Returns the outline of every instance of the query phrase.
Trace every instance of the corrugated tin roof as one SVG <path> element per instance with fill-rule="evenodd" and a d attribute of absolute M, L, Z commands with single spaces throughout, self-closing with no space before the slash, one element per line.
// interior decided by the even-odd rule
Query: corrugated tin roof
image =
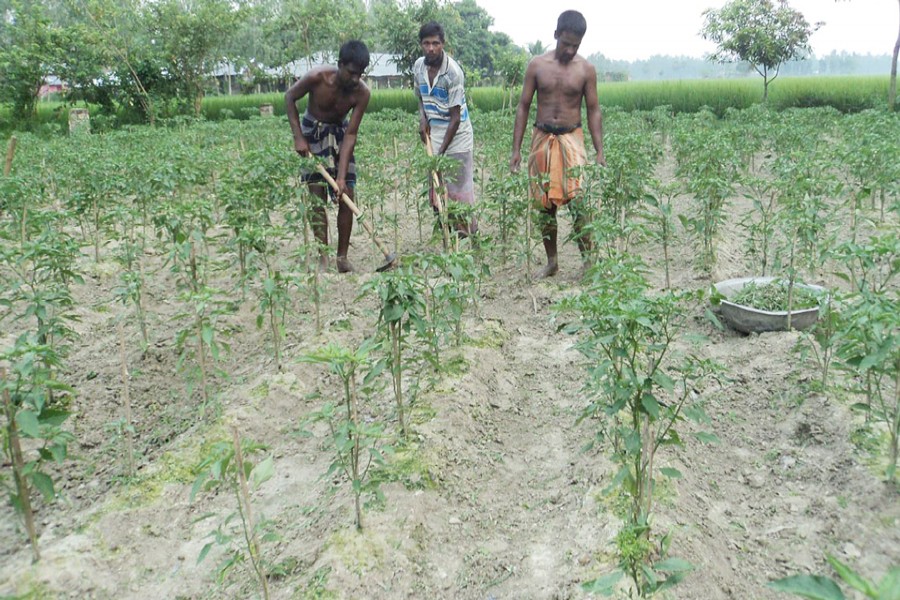
<path fill-rule="evenodd" d="M 263 67 L 264 72 L 271 76 L 282 76 L 285 72 L 296 78 L 300 78 L 313 68 L 325 65 L 334 65 L 336 62 L 324 61 L 320 57 L 312 60 L 302 59 L 292 61 L 280 68 L 276 67 Z M 387 77 L 400 75 L 396 65 L 392 61 L 397 55 L 385 53 L 371 53 L 369 67 L 366 72 L 367 77 Z M 223 61 L 216 66 L 210 74 L 215 77 L 232 76 L 237 76 L 241 74 L 233 63 Z"/>

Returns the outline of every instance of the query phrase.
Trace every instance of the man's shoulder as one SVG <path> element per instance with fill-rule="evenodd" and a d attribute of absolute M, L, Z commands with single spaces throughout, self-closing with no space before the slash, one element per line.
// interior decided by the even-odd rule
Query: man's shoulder
<path fill-rule="evenodd" d="M 371 90 L 365 82 L 360 81 L 355 93 L 357 100 L 366 99 L 370 98 L 371 94 Z"/>
<path fill-rule="evenodd" d="M 465 75 L 463 69 L 455 59 L 451 55 L 447 55 L 447 65 L 446 72 L 448 76 L 452 79 L 459 80 L 464 80 Z"/>
<path fill-rule="evenodd" d="M 576 54 L 572 61 L 573 63 L 578 65 L 583 68 L 587 69 L 588 68 L 594 68 L 592 63 L 589 62 L 586 58 L 579 54 Z"/>
<path fill-rule="evenodd" d="M 319 65 L 312 68 L 307 72 L 306 77 L 321 77 L 338 73 L 338 67 L 331 65 Z"/>
<path fill-rule="evenodd" d="M 335 76 L 337 73 L 337 68 L 329 65 L 323 65 L 321 66 L 317 66 L 309 70 L 302 78 L 306 80 L 313 86 L 318 87 L 319 85 L 336 86 Z"/>
<path fill-rule="evenodd" d="M 420 72 L 424 70 L 425 61 L 425 57 L 424 56 L 417 58 L 414 63 L 413 68 L 413 72 Z"/>

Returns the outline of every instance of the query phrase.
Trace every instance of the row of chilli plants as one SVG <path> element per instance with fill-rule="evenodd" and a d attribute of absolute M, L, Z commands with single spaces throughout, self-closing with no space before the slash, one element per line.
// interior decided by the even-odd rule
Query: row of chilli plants
<path fill-rule="evenodd" d="M 526 195 L 528 177 L 507 170 L 512 117 L 502 112 L 476 114 L 479 239 L 433 251 L 434 221 L 423 187 L 443 159 L 428 158 L 417 146 L 414 116 L 392 110 L 365 118 L 357 153 L 360 176 L 358 199 L 377 235 L 404 252 L 397 270 L 371 277 L 359 291 L 380 306 L 370 336 L 351 347 L 284 342 L 294 323 L 310 322 L 317 333 L 332 326 L 320 317 L 323 304 L 330 301 L 328 281 L 314 266 L 321 250 L 306 225 L 309 199 L 296 180 L 300 160 L 290 149 L 283 119 L 186 124 L 178 128 L 142 129 L 53 140 L 22 135 L 13 171 L 0 181 L 0 318 L 9 332 L 0 351 L 4 415 L 4 484 L 38 559 L 39 549 L 33 502 L 52 503 L 72 463 L 67 449 L 75 440 L 65 426 L 74 398 L 65 362 L 76 340 L 77 305 L 74 292 L 95 265 L 112 265 L 118 282 L 107 301 L 117 305 L 124 403 L 118 431 L 125 444 L 120 472 L 134 476 L 136 465 L 154 458 L 139 416 L 132 413 L 130 350 L 147 351 L 172 324 L 184 399 L 204 418 L 214 420 L 220 411 L 215 390 L 227 379 L 221 367 L 239 333 L 233 315 L 252 306 L 277 370 L 289 359 L 326 365 L 341 383 L 338 394 L 322 389 L 323 406 L 310 419 L 326 424 L 334 443 L 332 470 L 346 481 L 353 497 L 356 526 L 363 527 L 363 497 L 379 493 L 377 474 L 405 444 L 412 426 L 408 413 L 422 387 L 453 368 L 446 349 L 465 342 L 463 320 L 477 313 L 481 284 L 494 268 L 513 262 L 528 282 L 540 241 Z M 653 490 L 659 477 L 679 478 L 656 454 L 688 440 L 678 430 L 685 418 L 707 426 L 704 395 L 694 392 L 728 371 L 695 351 L 676 352 L 685 323 L 707 293 L 673 286 L 670 275 L 671 248 L 689 246 L 701 277 L 715 274 L 722 235 L 741 238 L 749 273 L 829 282 L 820 324 L 800 338 L 797 350 L 818 370 L 817 385 L 863 413 L 860 425 L 885 444 L 876 451 L 890 485 L 895 485 L 900 425 L 900 314 L 896 309 L 900 246 L 896 233 L 900 208 L 900 117 L 875 110 L 846 116 L 833 109 L 771 111 L 758 107 L 717 116 L 710 111 L 675 115 L 666 107 L 647 112 L 605 112 L 607 167 L 585 166 L 585 209 L 591 211 L 592 263 L 579 291 L 555 307 L 589 365 L 583 418 L 597 424 L 595 440 L 620 465 L 610 484 L 631 499 L 617 541 L 619 569 L 584 585 L 590 591 L 609 593 L 624 585 L 643 598 L 676 584 L 693 566 L 669 554 L 669 538 L 652 530 Z M 261 546 L 276 535 L 267 521 L 254 521 L 249 489 L 270 478 L 276 465 L 271 455 L 253 463 L 267 448 L 235 434 L 212 447 L 198 468 L 193 495 L 224 485 L 235 490 L 238 518 L 225 518 L 203 556 L 217 543 L 228 548 L 223 574 L 250 564 L 264 596 L 273 567 Z M 175 314 L 153 314 L 148 296 L 174 297 Z M 662 259 L 651 269 L 637 258 L 637 248 L 661 248 Z M 714 433 L 692 433 L 699 443 L 715 442 Z M 174 288 L 159 290 L 160 276 Z M 401 223 L 413 233 L 402 238 Z"/>
<path fill-rule="evenodd" d="M 730 109 L 747 109 L 759 104 L 762 97 L 762 83 L 758 76 L 738 79 L 601 82 L 597 88 L 601 103 L 604 107 L 635 111 L 651 111 L 658 107 L 667 106 L 676 113 L 693 112 L 710 109 L 721 117 Z M 882 109 L 886 104 L 889 81 L 887 76 L 832 76 L 828 77 L 800 77 L 780 79 L 770 92 L 768 105 L 778 110 L 793 108 L 832 107 L 843 113 L 854 113 L 869 109 Z M 215 121 L 227 119 L 246 120 L 260 115 L 260 106 L 271 105 L 275 116 L 285 115 L 284 96 L 280 93 L 237 95 L 215 95 L 204 98 L 201 111 L 203 118 Z M 514 110 L 521 88 L 474 87 L 467 90 L 470 109 L 476 113 Z M 386 110 L 417 111 L 416 100 L 410 89 L 375 89 L 368 108 L 370 113 Z M 60 102 L 39 103 L 36 123 L 46 126 L 48 131 L 66 131 L 68 127 L 68 104 Z M 105 112 L 96 106 L 89 106 L 95 130 L 103 130 L 133 123 L 133 117 L 120 110 L 113 113 Z M 11 123 L 0 105 L 0 129 L 11 130 L 35 124 Z M 176 122 L 186 117 L 174 117 Z"/>

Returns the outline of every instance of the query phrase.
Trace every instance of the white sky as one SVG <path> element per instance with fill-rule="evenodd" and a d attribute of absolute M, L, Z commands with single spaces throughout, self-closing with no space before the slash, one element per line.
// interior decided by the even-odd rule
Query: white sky
<path fill-rule="evenodd" d="M 588 27 L 579 52 L 585 57 L 599 51 L 609 59 L 631 61 L 659 54 L 694 56 L 700 57 L 713 50 L 713 46 L 701 39 L 698 33 L 703 23 L 702 12 L 708 8 L 721 8 L 727 0 L 567 0 L 561 3 L 526 0 L 476 0 L 494 19 L 494 30 L 506 32 L 519 46 L 541 40 L 549 49 L 554 47 L 553 33 L 559 13 L 568 9 L 580 10 L 585 16 Z M 789 0 L 789 6 L 801 12 L 811 24 L 821 21 L 826 23 L 810 38 L 813 51 L 820 56 L 836 51 L 879 54 L 891 54 L 900 26 L 900 9 L 896 0 Z"/>

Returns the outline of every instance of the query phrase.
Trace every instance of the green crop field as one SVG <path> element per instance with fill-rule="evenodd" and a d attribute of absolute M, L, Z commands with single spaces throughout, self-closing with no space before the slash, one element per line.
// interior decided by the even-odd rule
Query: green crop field
<path fill-rule="evenodd" d="M 769 580 L 827 568 L 825 555 L 875 583 L 895 568 L 900 540 L 896 468 L 900 430 L 900 310 L 900 114 L 876 109 L 733 107 L 760 88 L 751 82 L 602 85 L 606 164 L 581 166 L 582 194 L 573 207 L 588 223 L 583 255 L 571 237 L 571 211 L 560 210 L 560 273 L 540 281 L 533 274 L 544 263 L 540 214 L 532 210 L 527 173 L 509 171 L 513 117 L 502 89 L 473 90 L 477 236 L 445 236 L 428 199 L 428 183 L 449 159 L 425 155 L 406 91 L 375 94 L 378 107 L 362 121 L 356 151 L 359 208 L 349 253 L 355 273 L 334 272 L 334 241 L 322 246 L 310 232 L 310 211 L 320 206 L 298 177 L 314 163 L 295 154 L 285 117 L 241 119 L 279 96 L 207 99 L 219 121 L 184 119 L 75 135 L 18 134 L 8 176 L 0 176 L 0 389 L 3 404 L 0 485 L 14 499 L 0 507 L 0 595 L 21 598 L 504 598 L 582 597 L 605 590 L 625 597 L 636 584 L 669 588 L 677 598 L 780 599 Z M 787 292 L 771 306 L 789 312 L 802 305 L 797 283 L 822 285 L 815 327 L 746 335 L 729 329 L 711 284 L 747 275 L 777 276 Z M 772 102 L 841 91 L 835 84 L 794 90 L 786 79 L 773 88 Z M 654 98 L 652 111 L 629 105 L 627 98 Z M 385 273 L 383 248 L 398 258 Z M 324 209 L 333 235 L 336 209 Z"/>

